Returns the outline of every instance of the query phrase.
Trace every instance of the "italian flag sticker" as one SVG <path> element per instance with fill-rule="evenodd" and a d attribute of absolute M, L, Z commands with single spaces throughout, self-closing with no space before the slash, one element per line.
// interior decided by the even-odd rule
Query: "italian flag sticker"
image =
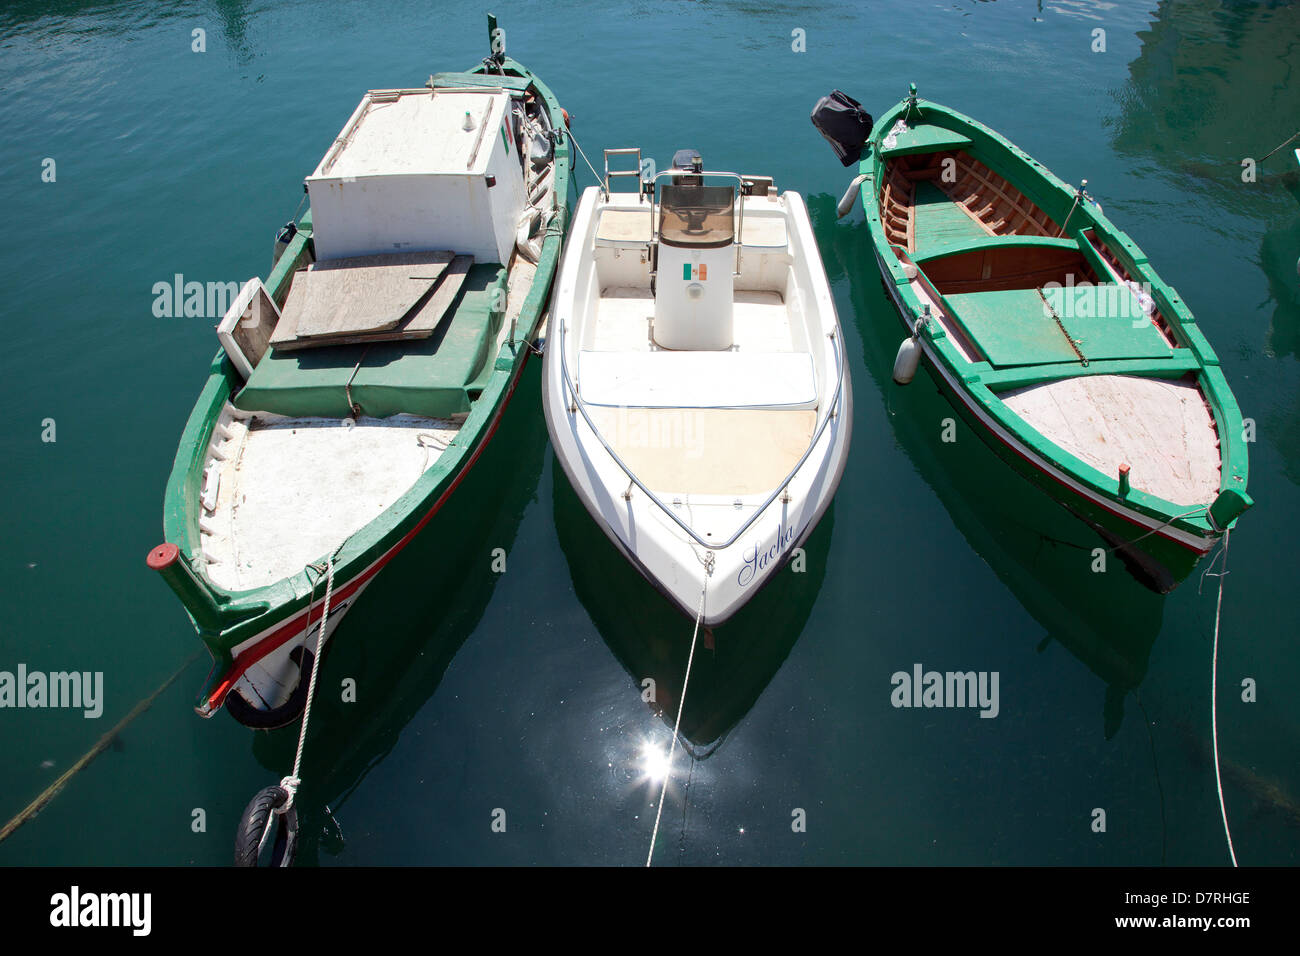
<path fill-rule="evenodd" d="M 695 279 L 702 281 L 707 281 L 707 265 L 703 264 L 693 265 L 690 263 L 683 263 L 683 277 L 686 282 Z"/>

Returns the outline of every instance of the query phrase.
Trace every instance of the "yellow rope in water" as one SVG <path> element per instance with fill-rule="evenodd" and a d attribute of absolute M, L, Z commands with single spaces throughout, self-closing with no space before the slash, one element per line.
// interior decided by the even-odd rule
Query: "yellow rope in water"
<path fill-rule="evenodd" d="M 100 738 L 97 743 L 24 809 L 0 829 L 0 843 L 50 803 L 74 775 L 83 769 L 97 756 L 110 746 L 112 742 L 131 722 L 148 708 L 198 657 L 201 649 L 196 649 L 180 668 L 151 694 L 135 705 L 130 712 L 109 731 Z"/>

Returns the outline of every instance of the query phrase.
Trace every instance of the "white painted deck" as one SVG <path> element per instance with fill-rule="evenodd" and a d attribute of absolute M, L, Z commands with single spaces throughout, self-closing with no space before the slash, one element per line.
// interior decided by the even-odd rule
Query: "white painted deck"
<path fill-rule="evenodd" d="M 1129 464 L 1131 486 L 1178 505 L 1205 505 L 1213 501 L 1220 489 L 1220 457 L 1214 420 L 1196 384 L 1132 376 L 1094 375 L 1066 379 L 1012 390 L 999 397 L 1033 428 L 1071 454 L 1105 474 L 1116 477 L 1121 463 Z"/>
<path fill-rule="evenodd" d="M 395 502 L 436 460 L 460 427 L 457 422 L 402 415 L 384 419 L 362 417 L 355 425 L 348 419 L 289 418 L 258 414 L 246 420 L 225 418 L 224 437 L 216 450 L 224 459 L 210 455 L 204 471 L 214 462 L 219 481 L 214 509 L 202 511 L 201 540 L 209 578 L 220 587 L 238 591 L 269 585 L 321 558 Z"/>

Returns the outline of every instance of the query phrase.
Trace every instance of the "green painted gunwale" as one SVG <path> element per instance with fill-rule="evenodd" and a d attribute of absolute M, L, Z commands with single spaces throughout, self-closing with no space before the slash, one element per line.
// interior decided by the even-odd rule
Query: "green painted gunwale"
<path fill-rule="evenodd" d="M 1032 428 L 1000 400 L 999 393 L 1009 389 L 1082 374 L 1120 374 L 1168 378 L 1194 372 L 1217 424 L 1221 456 L 1220 494 L 1231 489 L 1247 500 L 1248 459 L 1240 409 L 1221 371 L 1218 358 L 1178 293 L 1161 279 L 1136 243 L 1091 203 L 1080 203 L 1070 217 L 1067 238 L 1075 240 L 1094 269 L 1099 258 L 1081 233 L 1089 227 L 1136 281 L 1147 283 L 1179 346 L 1169 358 L 1094 361 L 1084 367 L 1075 362 L 994 369 L 988 362 L 967 362 L 943 331 L 933 327 L 921 334 L 939 361 L 981 409 L 1041 459 L 1109 501 L 1206 540 L 1206 548 L 1220 535 L 1205 515 L 1178 516 L 1190 510 L 1135 488 L 1121 497 L 1118 476 L 1103 474 L 1064 450 Z M 937 128 L 913 137 L 919 142 L 971 141 L 965 151 L 1003 177 L 1058 223 L 1066 221 L 1077 191 L 995 131 L 953 109 L 919 98 L 912 102 L 908 125 Z M 897 120 L 909 112 L 909 99 L 904 99 L 878 119 L 859 165 L 860 197 L 884 280 L 907 309 L 906 323 L 912 328 L 923 310 L 886 238 L 881 217 L 882 174 L 888 160 L 904 153 L 940 150 L 899 149 L 882 156 L 881 143 Z M 1026 237 L 1022 240 L 992 240 L 923 251 L 914 260 L 923 273 L 925 262 L 969 248 L 999 244 L 1043 245 L 1057 242 Z M 992 443 L 1001 443 L 977 420 L 975 429 Z M 1082 496 L 1066 492 L 1073 507 L 1082 504 Z M 1032 470 L 1015 460 L 1021 472 Z"/>
<path fill-rule="evenodd" d="M 390 507 L 347 539 L 334 556 L 336 588 L 355 578 L 420 526 L 434 504 L 447 493 L 484 441 L 522 371 L 547 302 L 569 222 L 572 157 L 568 139 L 561 136 L 555 145 L 555 191 L 557 210 L 543 240 L 535 278 L 522 306 L 515 335 L 488 361 L 474 386 L 482 388 L 456 438 L 427 472 Z M 198 503 L 204 457 L 218 416 L 241 382 L 223 351 L 218 350 L 209 368 L 208 378 L 184 428 L 164 496 L 164 539 L 180 548 L 180 556 L 216 603 L 216 625 L 202 626 L 188 602 L 182 599 L 199 635 L 216 660 L 200 699 L 204 699 L 232 664 L 232 649 L 249 638 L 299 614 L 305 609 L 317 584 L 317 602 L 323 597 L 323 584 L 315 571 L 307 568 L 268 586 L 235 593 L 210 583 L 197 557 Z M 277 304 L 283 304 L 294 271 L 310 262 L 311 209 L 299 221 L 299 230 L 264 283 Z M 507 78 L 516 77 L 527 83 L 544 102 L 555 126 L 561 129 L 562 110 L 552 91 L 523 65 L 506 56 L 500 66 Z M 491 84 L 484 64 L 469 71 Z"/>

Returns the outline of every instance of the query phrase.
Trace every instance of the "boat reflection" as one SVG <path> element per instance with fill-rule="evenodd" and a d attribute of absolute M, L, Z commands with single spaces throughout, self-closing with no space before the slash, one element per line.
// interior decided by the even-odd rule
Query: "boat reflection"
<path fill-rule="evenodd" d="M 1047 495 L 1014 473 L 978 437 L 945 444 L 935 423 L 955 414 L 927 372 L 907 387 L 905 402 L 890 374 L 899 339 L 898 324 L 875 267 L 869 233 L 862 219 L 836 223 L 835 196 L 821 195 L 808 199 L 832 281 L 847 278 L 856 324 L 862 338 L 865 366 L 889 411 L 894 435 L 920 474 L 943 503 L 960 533 L 1047 633 L 1037 647 L 1040 652 L 1055 640 L 1107 684 L 1103 715 L 1104 736 L 1111 738 L 1121 725 L 1125 696 L 1142 682 L 1163 615 L 1163 599 L 1121 568 L 1117 553 L 1104 553 L 1105 572 L 1092 570 L 1099 564 L 1096 550 L 1111 546 Z"/>
<path fill-rule="evenodd" d="M 691 670 L 678 742 L 695 760 L 709 757 L 750 710 L 788 656 L 805 627 L 824 579 L 835 510 L 833 502 L 803 547 L 803 554 L 770 578 L 770 584 L 724 624 L 701 630 Z M 690 649 L 693 622 L 653 588 L 609 541 L 588 514 L 556 461 L 554 465 L 554 523 L 576 594 L 600 635 L 630 677 L 628 692 L 636 694 L 671 728 L 676 719 Z M 654 764 L 664 756 L 656 748 L 637 757 L 647 779 L 661 779 L 665 768 Z"/>
<path fill-rule="evenodd" d="M 314 866 L 321 850 L 334 855 L 342 850 L 342 837 L 332 816 L 392 750 L 405 727 L 435 693 L 450 662 L 482 618 L 500 575 L 491 571 L 493 549 L 510 550 L 527 507 L 536 494 L 547 436 L 538 403 L 540 361 L 527 365 L 495 436 L 446 505 L 368 588 L 327 647 L 319 678 L 320 688 L 313 705 L 304 761 L 303 784 L 297 798 L 300 824 L 297 864 Z M 293 764 L 299 724 L 254 736 L 253 755 L 278 780 Z M 355 702 L 344 702 L 338 689 L 345 678 L 356 680 Z"/>

